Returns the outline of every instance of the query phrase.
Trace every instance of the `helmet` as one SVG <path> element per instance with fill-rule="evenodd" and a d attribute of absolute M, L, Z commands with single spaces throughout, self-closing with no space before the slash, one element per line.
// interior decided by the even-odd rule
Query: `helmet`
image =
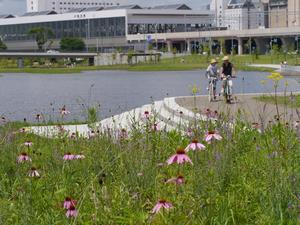
<path fill-rule="evenodd" d="M 223 59 L 223 61 L 228 61 L 229 59 L 229 57 L 228 56 L 224 56 Z"/>
<path fill-rule="evenodd" d="M 211 63 L 210 61 L 211 64 L 217 63 L 217 60 L 215 59 L 211 59 Z"/>

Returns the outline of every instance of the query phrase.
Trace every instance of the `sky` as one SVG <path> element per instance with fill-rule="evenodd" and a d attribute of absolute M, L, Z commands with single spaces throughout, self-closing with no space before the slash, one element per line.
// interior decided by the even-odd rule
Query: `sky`
<path fill-rule="evenodd" d="M 166 4 L 183 3 L 187 4 L 191 7 L 196 8 L 202 5 L 206 5 L 211 1 L 209 0 L 163 0 L 165 1 L 157 0 L 124 0 L 127 2 L 132 2 L 142 5 L 140 6 L 158 5 Z M 25 13 L 26 9 L 26 0 L 0 0 L 0 14 L 13 14 L 20 15 Z"/>

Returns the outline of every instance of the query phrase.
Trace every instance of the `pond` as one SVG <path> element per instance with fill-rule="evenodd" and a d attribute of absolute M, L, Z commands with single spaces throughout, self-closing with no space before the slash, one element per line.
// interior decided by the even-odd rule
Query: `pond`
<path fill-rule="evenodd" d="M 43 114 L 46 119 L 56 120 L 59 119 L 59 110 L 64 104 L 71 113 L 67 116 L 67 120 L 85 120 L 87 115 L 86 108 L 92 106 L 100 105 L 100 117 L 104 118 L 150 103 L 154 100 L 160 100 L 169 96 L 182 96 L 191 95 L 191 89 L 195 85 L 200 88 L 200 94 L 206 94 L 207 81 L 203 71 L 196 71 L 168 72 L 140 72 L 118 71 L 97 71 L 85 72 L 78 74 L 59 74 L 55 75 L 51 74 L 1 74 L 0 79 L 0 115 L 14 121 L 19 120 L 35 121 L 35 114 Z M 237 77 L 234 81 L 234 93 L 268 93 L 273 91 L 273 85 L 271 81 L 266 78 L 267 73 L 257 72 L 239 72 Z M 292 78 L 287 78 L 280 82 L 280 91 L 285 90 L 285 80 L 288 81 L 287 91 L 300 91 L 300 83 Z M 267 81 L 263 84 L 262 79 Z"/>

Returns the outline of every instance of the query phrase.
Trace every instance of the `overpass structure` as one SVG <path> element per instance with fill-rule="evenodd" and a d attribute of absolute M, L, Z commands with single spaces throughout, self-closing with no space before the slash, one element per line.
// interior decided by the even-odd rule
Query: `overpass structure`
<path fill-rule="evenodd" d="M 280 39 L 282 46 L 286 47 L 290 44 L 294 44 L 300 36 L 300 27 L 288 27 L 284 28 L 274 28 L 256 29 L 234 30 L 203 31 L 189 32 L 167 33 L 145 34 L 127 35 L 127 41 L 132 42 L 146 41 L 150 36 L 152 40 L 158 42 L 163 42 L 167 43 L 168 49 L 171 52 L 172 44 L 173 42 L 184 41 L 186 44 L 186 50 L 191 52 L 191 42 L 206 39 L 213 41 L 222 38 L 225 40 L 235 40 L 237 43 L 238 54 L 242 54 L 244 49 L 244 45 L 249 39 L 255 42 L 256 47 L 261 53 L 265 53 L 267 47 L 273 39 L 271 38 L 276 38 Z"/>
<path fill-rule="evenodd" d="M 49 53 L 45 52 L 0 52 L 0 58 L 15 58 L 17 59 L 17 63 L 19 68 L 23 68 L 24 66 L 24 58 L 47 58 L 51 59 L 64 58 L 85 58 L 89 60 L 89 65 L 94 65 L 95 59 L 98 55 L 97 53 L 72 53 L 62 52 L 64 53 L 58 52 Z"/>

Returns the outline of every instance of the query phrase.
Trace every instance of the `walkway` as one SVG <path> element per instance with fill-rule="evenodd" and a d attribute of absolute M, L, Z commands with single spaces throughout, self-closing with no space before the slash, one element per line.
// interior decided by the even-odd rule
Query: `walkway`
<path fill-rule="evenodd" d="M 277 112 L 275 104 L 258 101 L 258 100 L 254 98 L 259 96 L 262 94 L 248 94 L 244 95 L 237 95 L 235 96 L 232 104 L 226 104 L 222 97 L 218 97 L 218 99 L 214 102 L 209 102 L 207 96 L 196 96 L 196 105 L 195 107 L 194 98 L 190 97 L 180 97 L 176 98 L 177 104 L 190 110 L 194 110 L 196 107 L 197 111 L 204 113 L 208 108 L 212 111 L 217 111 L 218 113 L 222 113 L 229 117 L 234 118 L 240 113 L 240 118 L 247 121 L 252 122 L 258 122 L 256 123 L 267 122 L 273 120 L 277 117 Z M 296 108 L 291 108 L 279 105 L 279 113 L 281 117 L 291 122 L 300 119 L 297 115 Z M 291 93 L 287 93 L 288 96 Z"/>
<path fill-rule="evenodd" d="M 218 111 L 218 114 L 222 113 L 234 120 L 241 111 L 240 117 L 241 119 L 258 123 L 267 122 L 275 119 L 277 114 L 275 105 L 259 102 L 253 98 L 260 95 L 258 94 L 248 94 L 246 95 L 236 95 L 232 104 L 227 104 L 220 99 L 215 102 L 209 103 L 208 96 L 198 96 L 195 98 L 190 96 L 186 97 L 165 98 L 164 100 L 155 102 L 109 118 L 103 120 L 97 123 L 92 125 L 93 130 L 87 124 L 77 125 L 53 126 L 36 126 L 27 128 L 29 132 L 35 133 L 35 134 L 52 138 L 58 136 L 63 130 L 63 133 L 71 136 L 76 134 L 80 136 L 87 137 L 91 136 L 95 132 L 105 133 L 108 132 L 113 135 L 117 135 L 124 129 L 127 131 L 140 127 L 144 127 L 146 122 L 152 121 L 150 125 L 154 129 L 170 131 L 175 129 L 186 130 L 195 120 L 207 120 L 206 110 L 209 109 L 212 111 Z M 300 120 L 296 113 L 296 109 L 286 108 L 280 105 L 279 110 L 282 118 L 286 115 L 286 120 L 292 122 Z M 150 120 L 144 118 L 150 116 Z"/>

